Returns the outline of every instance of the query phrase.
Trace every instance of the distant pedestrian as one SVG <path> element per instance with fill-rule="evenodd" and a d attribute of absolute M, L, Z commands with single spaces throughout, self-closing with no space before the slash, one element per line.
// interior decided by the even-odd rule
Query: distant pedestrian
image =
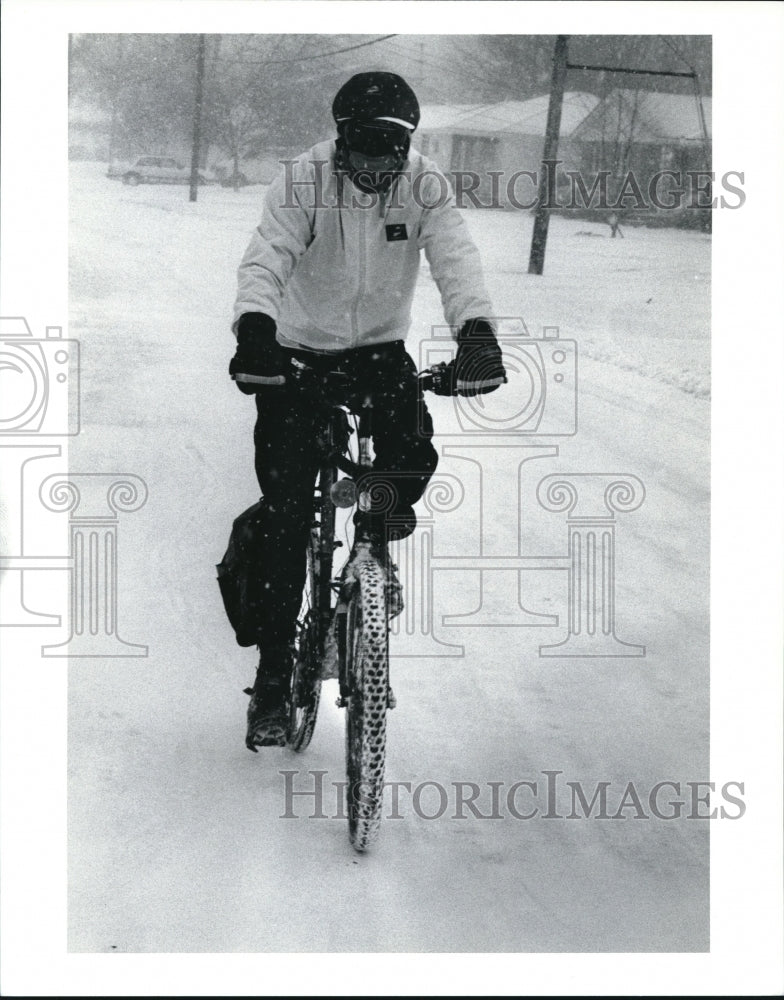
<path fill-rule="evenodd" d="M 615 238 L 618 234 L 621 238 L 625 238 L 620 226 L 620 222 L 618 214 L 614 212 L 611 212 L 607 220 L 611 230 L 611 238 Z"/>

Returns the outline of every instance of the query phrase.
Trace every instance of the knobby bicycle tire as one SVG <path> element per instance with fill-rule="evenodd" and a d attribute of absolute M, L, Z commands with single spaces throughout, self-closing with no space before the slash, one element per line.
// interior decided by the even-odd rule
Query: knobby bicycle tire
<path fill-rule="evenodd" d="M 321 688 L 321 663 L 324 651 L 324 644 L 331 617 L 332 584 L 331 580 L 334 545 L 334 507 L 330 499 L 330 491 L 335 472 L 325 467 L 320 474 L 317 508 L 319 520 L 311 529 L 307 553 L 307 572 L 301 612 L 297 627 L 297 651 L 291 689 L 288 747 L 299 752 L 307 748 L 313 736 L 319 707 Z"/>
<path fill-rule="evenodd" d="M 385 572 L 375 559 L 370 558 L 359 563 L 356 570 L 356 584 L 346 611 L 346 642 L 348 688 L 346 724 L 347 804 L 350 843 L 359 852 L 366 850 L 375 840 L 380 830 L 384 782 L 387 718 L 389 694 L 388 625 L 385 592 Z"/>

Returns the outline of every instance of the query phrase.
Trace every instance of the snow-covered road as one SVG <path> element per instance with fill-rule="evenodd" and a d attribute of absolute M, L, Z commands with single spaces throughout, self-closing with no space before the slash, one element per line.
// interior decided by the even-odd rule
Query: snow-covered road
<path fill-rule="evenodd" d="M 233 517 L 258 497 L 252 461 L 253 406 L 227 379 L 235 269 L 259 213 L 263 189 L 203 189 L 192 206 L 184 188 L 127 188 L 102 176 L 99 165 L 72 164 L 70 336 L 81 341 L 82 432 L 70 447 L 71 471 L 134 472 L 150 489 L 145 507 L 123 518 L 119 532 L 119 628 L 124 640 L 149 645 L 148 658 L 72 659 L 69 665 L 69 948 L 89 952 L 430 951 L 698 951 L 708 949 L 708 821 L 693 818 L 689 782 L 708 781 L 708 612 L 710 240 L 701 233 L 626 228 L 624 240 L 610 240 L 605 226 L 553 218 L 544 277 L 526 275 L 531 218 L 516 212 L 467 212 L 498 314 L 523 317 L 533 337 L 550 325 L 579 344 L 579 428 L 576 437 L 542 439 L 560 452 L 521 466 L 522 552 L 563 558 L 568 547 L 565 515 L 545 511 L 535 500 L 536 484 L 551 472 L 637 475 L 646 488 L 643 506 L 616 519 L 618 637 L 647 646 L 645 657 L 542 658 L 537 648 L 566 637 L 567 587 L 564 571 L 523 573 L 524 605 L 561 619 L 553 628 L 443 624 L 442 615 L 468 614 L 479 604 L 479 571 L 446 569 L 434 575 L 436 635 L 465 647 L 465 656 L 395 656 L 392 667 L 398 706 L 391 716 L 387 777 L 399 785 L 398 818 L 386 820 L 376 850 L 360 857 L 350 849 L 332 783 L 343 780 L 343 722 L 330 681 L 313 743 L 303 756 L 275 750 L 252 756 L 244 747 L 245 686 L 253 677 L 253 653 L 237 647 L 223 615 L 214 575 Z M 431 403 L 445 456 L 438 472 L 458 477 L 467 492 L 464 504 L 433 519 L 435 556 L 480 555 L 477 470 L 462 457 L 449 399 Z M 616 815 L 627 783 L 634 782 L 647 819 L 630 803 L 616 819 L 571 819 L 570 780 L 590 794 L 608 781 L 608 814 Z M 442 319 L 436 287 L 422 268 L 410 352 Z M 681 782 L 682 818 L 652 818 L 647 793 L 660 781 Z M 488 450 L 480 472 L 490 511 L 494 484 L 509 481 L 509 452 Z M 314 797 L 285 798 L 287 780 L 298 791 L 311 789 L 323 780 L 325 818 L 313 818 Z M 478 809 L 498 818 L 482 818 L 458 804 L 460 782 L 479 786 Z M 492 613 L 510 576 L 488 573 L 485 606 Z M 502 544 L 508 525 L 484 522 L 483 545 Z M 548 770 L 558 784 L 557 817 L 546 818 Z M 661 807 L 680 796 L 665 787 Z M 507 503 L 514 520 L 519 498 Z"/>

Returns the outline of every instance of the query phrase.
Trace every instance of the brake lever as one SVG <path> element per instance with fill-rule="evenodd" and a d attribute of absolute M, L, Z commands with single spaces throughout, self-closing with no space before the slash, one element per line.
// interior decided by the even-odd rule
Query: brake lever
<path fill-rule="evenodd" d="M 423 370 L 418 376 L 420 385 L 423 391 L 431 391 L 437 395 L 451 396 L 456 395 L 456 382 L 454 370 L 454 361 L 447 362 L 441 362 L 428 369 Z"/>

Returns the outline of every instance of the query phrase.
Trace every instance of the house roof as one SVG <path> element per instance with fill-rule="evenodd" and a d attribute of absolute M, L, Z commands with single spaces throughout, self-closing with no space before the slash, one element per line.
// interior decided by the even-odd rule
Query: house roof
<path fill-rule="evenodd" d="M 443 131 L 453 133 L 491 135 L 501 133 L 544 136 L 550 95 L 543 95 L 524 101 L 507 101 L 484 105 L 424 105 L 421 110 L 420 130 L 427 132 Z M 560 131 L 560 137 L 570 136 L 574 130 L 597 105 L 600 99 L 592 94 L 580 92 L 565 92 L 563 104 Z"/>
<path fill-rule="evenodd" d="M 465 104 L 461 105 L 422 105 L 420 111 L 420 118 L 419 129 L 430 131 L 451 129 L 454 123 L 472 115 L 481 109 L 482 105 L 472 104 Z"/>
<path fill-rule="evenodd" d="M 604 136 L 620 134 L 639 143 L 684 142 L 700 142 L 704 139 L 698 100 L 695 95 L 685 95 L 636 90 L 615 89 L 577 126 L 573 137 L 582 140 L 599 140 Z M 711 99 L 707 97 L 701 100 L 707 133 L 711 137 Z"/>

